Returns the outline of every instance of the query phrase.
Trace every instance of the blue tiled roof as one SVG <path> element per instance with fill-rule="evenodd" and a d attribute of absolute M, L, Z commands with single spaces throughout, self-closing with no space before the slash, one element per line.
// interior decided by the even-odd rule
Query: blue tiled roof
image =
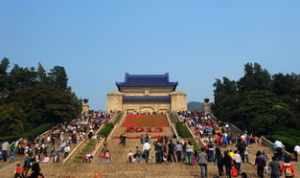
<path fill-rule="evenodd" d="M 164 74 L 154 75 L 134 75 L 127 73 L 125 75 L 125 81 L 123 82 L 117 82 L 116 84 L 119 89 L 121 88 L 119 87 L 157 87 L 155 86 L 162 87 L 172 87 L 174 91 L 176 88 L 178 83 L 176 82 L 170 82 L 169 79 L 169 75 L 168 73 Z"/>
<path fill-rule="evenodd" d="M 170 103 L 170 96 L 123 96 L 123 101 L 124 103 L 133 102 L 155 102 Z"/>

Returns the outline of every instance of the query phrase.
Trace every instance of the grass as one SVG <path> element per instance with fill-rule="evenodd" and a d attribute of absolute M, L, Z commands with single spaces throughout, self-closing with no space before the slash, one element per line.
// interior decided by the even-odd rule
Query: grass
<path fill-rule="evenodd" d="M 176 115 L 176 113 L 171 113 L 170 115 L 170 119 L 173 124 L 175 124 L 175 128 L 178 134 L 181 138 L 187 139 L 191 142 L 193 146 L 195 151 L 200 151 L 200 147 L 198 143 L 197 143 L 189 129 L 187 127 L 185 123 L 179 121 Z"/>
<path fill-rule="evenodd" d="M 176 131 L 177 129 L 178 135 L 182 138 L 193 138 L 192 134 L 190 132 L 185 124 L 181 122 L 177 122 L 175 126 L 176 126 Z"/>
<path fill-rule="evenodd" d="M 84 158 L 86 154 L 93 152 L 97 143 L 97 140 L 95 139 L 91 139 L 89 140 L 88 140 L 86 145 L 81 149 L 83 150 L 79 150 L 81 151 L 76 155 L 74 160 L 76 161 L 74 162 L 81 162 L 83 158 Z"/>
<path fill-rule="evenodd" d="M 106 123 L 100 131 L 99 131 L 98 135 L 102 137 L 108 137 L 108 136 L 113 129 L 114 128 L 114 124 L 112 123 L 107 123 L 107 125 Z"/>
<path fill-rule="evenodd" d="M 93 139 L 89 139 L 85 145 L 75 157 L 75 162 L 79 162 L 83 160 L 81 159 L 84 158 L 87 153 L 89 153 L 93 152 L 97 144 L 97 140 Z M 98 134 L 98 136 L 104 137 L 108 137 L 108 136 L 111 132 L 113 129 L 115 124 L 119 122 L 123 115 L 124 114 L 120 112 L 114 119 L 112 122 L 114 123 L 106 123 L 101 129 Z"/>

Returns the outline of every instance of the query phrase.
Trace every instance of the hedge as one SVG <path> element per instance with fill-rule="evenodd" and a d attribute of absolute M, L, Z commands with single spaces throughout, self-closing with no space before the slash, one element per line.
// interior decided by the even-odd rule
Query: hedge
<path fill-rule="evenodd" d="M 37 127 L 30 130 L 25 133 L 18 136 L 2 136 L 0 137 L 0 141 L 7 141 L 12 142 L 10 141 L 15 141 L 22 137 L 25 138 L 29 139 L 33 139 L 40 135 L 51 128 L 52 127 L 55 125 L 52 123 L 45 123 L 47 124 L 43 124 Z"/>
<path fill-rule="evenodd" d="M 200 149 L 199 145 L 193 137 L 186 125 L 185 123 L 179 121 L 177 117 L 177 114 L 175 113 L 171 113 L 170 115 L 170 119 L 173 124 L 175 124 L 175 127 L 179 136 L 182 138 L 184 138 L 190 140 L 193 146 L 195 151 L 200 151 Z"/>
<path fill-rule="evenodd" d="M 291 129 L 284 129 L 286 130 L 274 132 L 272 135 L 266 137 L 269 139 L 274 142 L 275 140 L 279 140 L 283 142 L 283 143 L 286 147 L 287 151 L 292 152 L 293 152 L 294 146 L 299 144 L 300 142 L 300 132 L 299 130 Z"/>
<path fill-rule="evenodd" d="M 114 127 L 114 124 L 112 123 L 107 123 L 107 125 L 106 123 L 100 131 L 99 131 L 98 135 L 104 137 L 108 137 L 108 136 Z"/>
<path fill-rule="evenodd" d="M 176 125 L 176 129 L 178 133 L 179 136 L 183 138 L 193 138 L 193 137 L 185 124 L 181 122 L 177 122 Z"/>
<path fill-rule="evenodd" d="M 43 124 L 29 131 L 22 135 L 22 137 L 29 138 L 31 139 L 36 137 L 40 135 L 48 130 L 52 127 L 53 127 L 54 124 L 48 123 L 44 124 Z"/>

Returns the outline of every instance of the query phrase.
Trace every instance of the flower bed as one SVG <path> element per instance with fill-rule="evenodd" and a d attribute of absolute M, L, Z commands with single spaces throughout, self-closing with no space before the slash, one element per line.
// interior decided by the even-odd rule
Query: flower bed
<path fill-rule="evenodd" d="M 126 132 L 129 133 L 138 133 L 142 132 L 151 133 L 159 133 L 163 132 L 163 128 L 158 127 L 156 128 L 152 128 L 146 127 L 148 128 L 140 128 L 130 127 L 126 129 Z"/>
<path fill-rule="evenodd" d="M 136 115 L 130 114 L 128 115 L 127 115 L 123 124 L 123 127 L 130 128 L 157 128 L 168 127 L 169 125 L 167 119 L 165 115 L 148 115 L 142 114 Z"/>

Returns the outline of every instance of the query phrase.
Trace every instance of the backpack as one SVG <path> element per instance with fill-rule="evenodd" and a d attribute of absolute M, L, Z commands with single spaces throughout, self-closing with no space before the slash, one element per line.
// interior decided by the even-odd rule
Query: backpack
<path fill-rule="evenodd" d="M 285 170 L 285 176 L 288 177 L 293 177 L 293 171 L 291 166 L 287 166 Z"/>
<path fill-rule="evenodd" d="M 234 165 L 231 169 L 231 176 L 234 177 L 238 177 L 238 170 Z"/>

